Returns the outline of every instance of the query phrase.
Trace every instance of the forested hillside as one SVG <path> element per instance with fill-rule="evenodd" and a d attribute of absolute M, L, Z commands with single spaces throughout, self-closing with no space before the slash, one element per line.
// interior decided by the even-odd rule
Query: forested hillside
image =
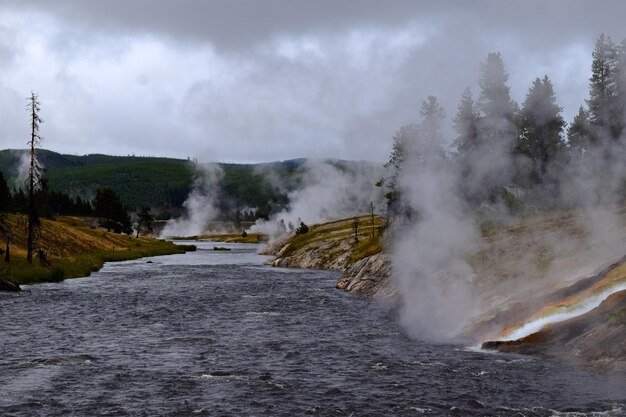
<path fill-rule="evenodd" d="M 50 191 L 59 192 L 91 201 L 99 188 L 110 187 L 116 190 L 125 204 L 132 209 L 145 205 L 157 209 L 157 212 L 177 215 L 193 186 L 195 176 L 199 174 L 194 162 L 182 159 L 128 156 L 113 156 L 97 154 L 81 156 L 61 154 L 43 149 L 38 151 L 38 159 L 46 171 L 47 185 Z M 289 204 L 288 193 L 300 187 L 306 176 L 306 159 L 294 159 L 288 161 L 254 164 L 240 164 L 218 163 L 217 203 L 224 220 L 234 220 L 238 215 L 241 220 L 246 217 L 266 217 L 285 208 Z M 11 188 L 20 188 L 20 168 L 25 150 L 0 150 L 0 169 L 5 175 Z M 357 162 L 333 160 L 329 162 L 339 170 L 345 170 Z"/>

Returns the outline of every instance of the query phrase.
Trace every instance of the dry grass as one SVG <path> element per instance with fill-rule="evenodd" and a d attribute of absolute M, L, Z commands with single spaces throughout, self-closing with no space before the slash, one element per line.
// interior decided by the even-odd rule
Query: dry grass
<path fill-rule="evenodd" d="M 184 252 L 193 248 L 175 245 L 171 242 L 142 237 L 138 238 L 108 232 L 95 226 L 95 219 L 64 216 L 54 220 L 42 219 L 41 230 L 38 247 L 46 251 L 48 264 L 44 264 L 35 258 L 32 264 L 26 263 L 26 230 L 25 215 L 8 215 L 7 219 L 13 233 L 11 245 L 11 263 L 0 262 L 0 277 L 8 277 L 22 284 L 61 280 L 67 278 L 86 276 L 102 267 L 104 262 L 128 260 L 146 256 L 152 256 Z"/>
<path fill-rule="evenodd" d="M 348 263 L 353 264 L 359 260 L 372 255 L 381 251 L 382 247 L 381 238 L 383 229 L 384 221 L 379 215 L 374 216 L 375 239 L 371 239 L 372 231 L 371 216 L 358 216 L 359 222 L 358 232 L 359 242 L 354 245 L 354 240 L 353 217 L 336 220 L 326 223 L 313 225 L 309 227 L 309 232 L 304 234 L 294 236 L 291 241 L 289 246 L 282 256 L 287 257 L 292 255 L 296 252 L 302 250 L 306 250 L 324 245 L 328 247 L 328 253 L 323 257 L 331 257 L 340 255 L 343 251 L 336 249 L 342 244 L 349 243 L 351 250 L 348 256 Z"/>

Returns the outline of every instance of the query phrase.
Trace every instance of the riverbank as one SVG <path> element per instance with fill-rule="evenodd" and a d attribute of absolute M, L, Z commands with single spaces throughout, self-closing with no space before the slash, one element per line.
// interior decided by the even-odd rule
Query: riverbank
<path fill-rule="evenodd" d="M 581 367 L 601 371 L 626 369 L 626 310 L 626 304 L 615 301 L 626 297 L 622 292 L 597 301 L 588 313 L 577 318 L 537 328 L 531 335 L 523 335 L 519 341 L 506 340 L 508 332 L 548 313 L 579 308 L 607 289 L 617 289 L 626 284 L 626 259 L 620 259 L 626 252 L 626 231 L 623 226 L 611 228 L 600 234 L 590 228 L 590 222 L 584 213 L 564 212 L 544 213 L 500 222 L 486 221 L 479 223 L 482 241 L 476 251 L 468 254 L 466 260 L 474 272 L 473 285 L 480 314 L 472 313 L 474 317 L 464 330 L 462 336 L 488 348 L 556 357 L 573 362 Z M 376 240 L 371 239 L 366 219 L 362 217 L 358 243 L 354 242 L 351 218 L 310 226 L 308 233 L 301 235 L 289 234 L 271 243 L 262 253 L 276 257 L 268 264 L 283 267 L 329 269 L 343 272 L 336 287 L 365 296 L 402 296 L 394 291 L 390 258 L 382 250 L 382 219 L 376 218 Z M 626 211 L 623 207 L 618 214 L 625 220 Z"/>
<path fill-rule="evenodd" d="M 528 306 L 521 302 L 482 324 L 497 323 L 510 323 L 499 333 L 499 339 L 483 343 L 483 348 L 488 349 L 534 355 L 558 357 L 588 369 L 605 372 L 626 371 L 626 289 L 626 256 L 593 276 L 580 280 L 569 286 L 538 297 L 543 307 L 522 321 L 511 322 L 511 312 L 528 310 Z"/>
<path fill-rule="evenodd" d="M 217 233 L 213 234 L 206 234 L 183 237 L 172 237 L 173 240 L 186 241 L 207 241 L 229 243 L 248 243 L 257 244 L 263 242 L 264 236 L 260 233 L 249 233 L 245 234 L 237 233 Z"/>
<path fill-rule="evenodd" d="M 386 296 L 394 291 L 388 286 L 391 271 L 389 258 L 382 252 L 384 221 L 380 216 L 374 215 L 373 224 L 371 216 L 358 216 L 358 225 L 355 240 L 354 217 L 309 226 L 309 232 L 298 235 L 292 232 L 275 240 L 262 250 L 262 254 L 275 256 L 273 260 L 268 262 L 271 266 L 316 269 L 326 269 L 344 272 L 337 283 L 337 288 L 362 295 L 371 296 Z"/>
<path fill-rule="evenodd" d="M 123 261 L 144 257 L 183 253 L 196 248 L 192 245 L 177 245 L 171 242 L 147 237 L 136 237 L 108 232 L 94 225 L 96 219 L 67 216 L 59 216 L 54 220 L 42 219 L 38 247 L 46 253 L 45 260 L 35 256 L 31 265 L 26 260 L 26 246 L 25 219 L 23 215 L 7 215 L 7 221 L 13 233 L 10 250 L 10 263 L 0 261 L 0 279 L 9 279 L 19 284 L 31 284 L 45 282 L 58 282 L 64 279 L 88 276 L 102 267 L 105 262 Z"/>

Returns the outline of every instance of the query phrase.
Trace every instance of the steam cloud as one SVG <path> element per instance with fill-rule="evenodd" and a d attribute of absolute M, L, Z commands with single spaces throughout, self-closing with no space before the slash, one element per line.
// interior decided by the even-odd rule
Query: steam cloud
<path fill-rule="evenodd" d="M 381 177 L 384 171 L 382 167 L 376 167 L 372 163 L 358 162 L 346 166 L 330 161 L 306 160 L 304 167 L 303 183 L 295 190 L 288 193 L 289 204 L 288 208 L 272 216 L 269 221 L 259 220 L 250 230 L 257 232 L 261 232 L 271 237 L 279 235 L 285 231 L 279 226 L 279 222 L 297 227 L 299 220 L 311 224 L 368 213 L 370 209 L 370 203 L 373 202 L 377 211 L 381 209 L 383 197 L 383 192 L 380 188 L 374 187 L 375 182 Z M 285 184 L 278 178 L 269 176 L 269 179 L 277 189 L 285 189 Z"/>
<path fill-rule="evenodd" d="M 26 191 L 27 184 L 30 168 L 30 153 L 27 151 L 20 152 L 16 151 L 19 161 L 17 167 L 17 181 L 16 186 Z M 38 165 L 43 168 L 39 161 L 37 161 Z"/>
<path fill-rule="evenodd" d="M 412 336 L 436 339 L 444 339 L 462 329 L 477 307 L 478 300 L 473 290 L 474 271 L 465 260 L 469 253 L 478 249 L 479 236 L 474 221 L 459 197 L 457 177 L 447 169 L 442 160 L 435 160 L 428 163 L 410 163 L 399 179 L 399 186 L 406 197 L 405 202 L 416 212 L 419 220 L 395 229 L 392 257 L 393 276 L 402 299 L 401 322 Z"/>
<path fill-rule="evenodd" d="M 475 318 L 492 308 L 520 296 L 527 297 L 535 291 L 544 291 L 549 286 L 590 275 L 596 269 L 623 256 L 626 252 L 625 225 L 623 214 L 619 211 L 620 196 L 624 194 L 626 167 L 622 162 L 626 154 L 620 141 L 608 137 L 599 139 L 602 146 L 586 150 L 584 157 L 575 155 L 558 163 L 550 174 L 559 187 L 527 186 L 521 188 L 514 183 L 515 169 L 530 162 L 509 151 L 512 140 L 504 136 L 501 148 L 483 146 L 465 154 L 463 159 L 456 155 L 444 159 L 436 152 L 421 154 L 413 149 L 407 150 L 397 182 L 401 197 L 401 211 L 413 213 L 393 227 L 392 277 L 401 299 L 400 318 L 407 331 L 414 337 L 448 341 L 460 335 Z M 507 188 L 528 206 L 524 215 L 533 215 L 533 205 L 552 201 L 551 207 L 543 207 L 536 211 L 539 216 L 544 208 L 569 209 L 577 231 L 549 230 L 538 231 L 533 241 L 527 240 L 526 244 L 540 245 L 545 252 L 554 255 L 554 261 L 544 268 L 536 268 L 532 247 L 517 247 L 513 249 L 520 262 L 516 265 L 501 265 L 500 274 L 488 277 L 476 275 L 476 268 L 467 261 L 487 244 L 480 232 L 480 221 L 487 218 L 505 225 L 520 220 L 506 208 L 501 199 L 484 199 L 480 205 L 469 205 L 463 195 L 494 186 Z M 420 140 L 431 141 L 438 139 L 427 135 Z M 493 124 L 497 129 L 503 120 L 496 120 Z M 422 143 L 420 149 L 429 149 Z M 513 241 L 515 236 L 506 237 Z"/>
<path fill-rule="evenodd" d="M 161 237 L 186 236 L 192 236 L 199 235 L 205 232 L 210 221 L 214 219 L 219 213 L 216 207 L 216 200 L 219 190 L 219 181 L 223 174 L 222 169 L 216 164 L 196 164 L 196 170 L 194 182 L 192 190 L 183 205 L 185 209 L 185 214 L 181 217 L 175 220 L 171 220 L 164 228 L 161 233 Z"/>

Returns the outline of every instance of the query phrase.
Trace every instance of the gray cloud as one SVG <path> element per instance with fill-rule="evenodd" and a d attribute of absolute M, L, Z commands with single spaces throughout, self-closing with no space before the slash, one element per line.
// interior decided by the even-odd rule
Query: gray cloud
<path fill-rule="evenodd" d="M 7 119 L 0 131 L 0 147 L 22 147 L 20 111 L 31 88 L 40 92 L 46 124 L 41 127 L 49 148 L 74 153 L 94 152 L 197 156 L 202 160 L 252 161 L 308 156 L 385 160 L 393 134 L 400 125 L 416 120 L 419 103 L 428 94 L 438 95 L 451 120 L 463 87 L 470 85 L 477 94 L 478 67 L 488 51 L 501 50 L 509 73 L 513 97 L 521 102 L 533 78 L 547 74 L 553 79 L 559 101 L 569 122 L 586 97 L 593 42 L 602 31 L 619 40 L 624 36 L 621 21 L 626 5 L 616 1 L 498 2 L 494 1 L 456 2 L 372 1 L 345 2 L 243 1 L 176 2 L 161 0 L 136 0 L 132 2 L 5 0 L 0 7 L 3 25 L 0 29 L 0 77 L 5 113 L 18 116 Z"/>

